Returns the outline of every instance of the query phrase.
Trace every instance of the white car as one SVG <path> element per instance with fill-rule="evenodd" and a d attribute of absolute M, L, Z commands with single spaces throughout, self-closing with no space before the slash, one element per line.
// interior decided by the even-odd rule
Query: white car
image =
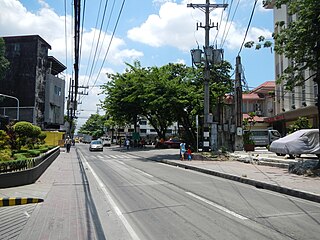
<path fill-rule="evenodd" d="M 89 151 L 103 151 L 103 144 L 101 140 L 94 140 L 90 142 Z"/>
<path fill-rule="evenodd" d="M 313 154 L 320 155 L 319 134 L 319 129 L 303 129 L 295 132 L 277 140 L 273 141 L 270 146 L 270 151 L 275 153 L 279 156 L 285 156 L 287 153 L 290 157 L 299 156 L 302 154 Z"/>
<path fill-rule="evenodd" d="M 103 146 L 109 146 L 110 148 L 111 144 L 111 138 L 107 137 L 101 137 L 102 143 L 103 141 Z"/>

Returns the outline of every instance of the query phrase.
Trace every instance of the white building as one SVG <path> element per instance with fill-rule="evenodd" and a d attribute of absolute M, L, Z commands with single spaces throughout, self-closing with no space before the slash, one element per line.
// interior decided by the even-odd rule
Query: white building
<path fill-rule="evenodd" d="M 288 128 L 298 117 L 303 116 L 307 117 L 314 128 L 318 128 L 318 112 L 316 104 L 317 100 L 317 84 L 313 80 L 313 78 L 308 79 L 313 73 L 308 70 L 303 72 L 304 79 L 307 79 L 302 86 L 297 86 L 291 91 L 285 89 L 285 83 L 276 84 L 275 95 L 275 116 L 268 119 L 275 129 L 279 130 L 282 135 L 287 133 Z M 275 33 L 279 31 L 276 22 L 284 21 L 286 27 L 291 22 L 295 20 L 296 16 L 288 14 L 288 10 L 286 5 L 282 5 L 282 7 L 278 9 L 274 4 L 275 0 L 267 0 L 263 2 L 265 9 L 273 9 L 274 19 Z M 275 53 L 275 76 L 277 80 L 283 73 L 284 70 L 292 64 L 291 60 Z"/>

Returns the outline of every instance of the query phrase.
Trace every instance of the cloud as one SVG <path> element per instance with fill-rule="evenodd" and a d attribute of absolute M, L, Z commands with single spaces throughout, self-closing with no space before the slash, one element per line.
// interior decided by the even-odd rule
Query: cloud
<path fill-rule="evenodd" d="M 150 15 L 140 26 L 130 29 L 127 33 L 128 38 L 134 41 L 158 48 L 168 46 L 174 47 L 184 51 L 188 51 L 192 48 L 194 48 L 197 41 L 201 47 L 204 45 L 204 38 L 205 33 L 204 29 L 200 26 L 200 22 L 204 27 L 204 13 L 198 9 L 188 8 L 187 5 L 190 1 L 183 1 L 179 4 L 171 1 L 164 1 L 159 10 L 159 13 Z M 225 43 L 222 47 L 229 49 L 234 49 L 239 48 L 243 40 L 246 27 L 237 22 L 230 22 L 230 18 L 226 26 L 227 16 L 225 11 L 221 22 L 220 21 L 223 9 L 216 9 L 210 13 L 210 18 L 213 23 L 219 23 L 220 30 L 217 39 L 215 39 L 217 31 L 214 27 L 210 31 L 210 44 L 213 44 L 214 40 L 218 43 Z M 249 31 L 250 39 L 257 39 L 258 36 L 262 35 L 266 36 L 271 34 L 269 30 L 254 28 Z M 196 33 L 196 27 L 194 26 L 198 23 L 198 30 Z M 192 2 L 197 4 L 197 1 Z M 228 33 L 227 37 L 224 36 Z"/>
<path fill-rule="evenodd" d="M 49 54 L 54 56 L 62 62 L 64 62 L 66 57 L 66 51 L 68 56 L 72 56 L 73 46 L 72 21 L 71 16 L 59 16 L 44 0 L 39 0 L 41 8 L 35 13 L 28 11 L 19 1 L 13 0 L 0 0 L 1 9 L 0 22 L 0 36 L 36 35 L 39 35 L 51 45 L 52 49 Z M 126 61 L 139 58 L 144 55 L 143 53 L 134 49 L 126 49 L 126 44 L 123 39 L 115 37 L 113 38 L 111 46 L 109 47 L 109 43 L 112 35 L 102 32 L 100 38 L 100 43 L 98 47 L 96 58 L 102 61 L 105 57 L 106 51 L 109 48 L 109 50 L 107 58 L 109 63 L 117 65 L 122 64 Z M 99 34 L 97 29 L 85 29 L 82 38 L 82 49 L 81 53 L 82 59 L 89 59 L 90 51 L 93 45 L 92 59 L 93 58 L 97 39 Z M 65 24 L 67 27 L 67 37 L 65 37 Z M 92 44 L 93 39 L 95 40 L 94 44 Z"/>

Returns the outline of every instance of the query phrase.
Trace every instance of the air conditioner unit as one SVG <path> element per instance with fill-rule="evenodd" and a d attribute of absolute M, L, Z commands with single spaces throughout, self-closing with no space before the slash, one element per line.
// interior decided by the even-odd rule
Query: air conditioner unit
<path fill-rule="evenodd" d="M 256 111 L 256 115 L 261 116 L 262 114 L 262 112 L 260 111 Z"/>

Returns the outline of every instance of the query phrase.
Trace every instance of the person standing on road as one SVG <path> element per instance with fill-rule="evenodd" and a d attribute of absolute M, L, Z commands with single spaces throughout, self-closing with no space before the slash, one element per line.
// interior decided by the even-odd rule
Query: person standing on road
<path fill-rule="evenodd" d="M 65 141 L 65 145 L 67 153 L 71 152 L 70 151 L 71 146 L 72 142 L 72 141 L 69 136 L 68 136 Z"/>

